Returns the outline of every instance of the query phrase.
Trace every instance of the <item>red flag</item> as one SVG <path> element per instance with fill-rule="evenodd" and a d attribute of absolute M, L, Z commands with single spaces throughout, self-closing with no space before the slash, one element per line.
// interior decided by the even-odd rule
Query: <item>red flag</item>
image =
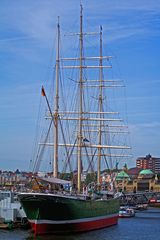
<path fill-rule="evenodd" d="M 43 85 L 41 91 L 42 96 L 46 96 L 45 91 Z"/>

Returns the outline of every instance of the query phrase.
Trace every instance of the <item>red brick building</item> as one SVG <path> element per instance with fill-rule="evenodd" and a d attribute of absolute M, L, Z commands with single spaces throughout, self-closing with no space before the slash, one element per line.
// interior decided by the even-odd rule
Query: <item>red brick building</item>
<path fill-rule="evenodd" d="M 136 161 L 136 167 L 140 169 L 148 169 L 152 170 L 155 174 L 160 173 L 160 158 L 153 157 L 149 154 L 147 155 L 145 156 L 147 157 L 139 157 Z"/>

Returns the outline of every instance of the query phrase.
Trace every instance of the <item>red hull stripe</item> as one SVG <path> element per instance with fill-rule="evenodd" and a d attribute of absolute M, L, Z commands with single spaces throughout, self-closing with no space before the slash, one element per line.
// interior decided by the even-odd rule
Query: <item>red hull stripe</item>
<path fill-rule="evenodd" d="M 81 219 L 67 220 L 61 220 L 57 221 L 51 220 L 29 220 L 30 223 L 43 224 L 66 224 L 75 223 L 88 222 L 93 221 L 106 219 L 110 218 L 115 217 L 118 215 L 116 214 L 112 214 L 112 215 L 99 217 L 85 218 Z"/>
<path fill-rule="evenodd" d="M 58 223 L 60 224 L 54 222 L 54 221 L 39 220 L 37 221 L 30 221 L 33 232 L 34 230 L 35 235 L 40 235 L 50 233 L 59 233 L 63 234 L 64 233 L 77 232 L 81 232 L 93 230 L 108 227 L 117 224 L 118 220 L 118 215 L 111 215 L 113 216 L 109 216 L 101 218 L 94 218 L 86 219 L 82 221 L 82 219 L 76 222 L 73 222 L 73 220 L 67 223 Z"/>

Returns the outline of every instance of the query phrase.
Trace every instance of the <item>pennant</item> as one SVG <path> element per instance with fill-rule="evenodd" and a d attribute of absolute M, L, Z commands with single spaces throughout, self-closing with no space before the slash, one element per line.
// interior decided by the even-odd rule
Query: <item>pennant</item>
<path fill-rule="evenodd" d="M 84 137 L 83 142 L 89 142 L 89 141 L 86 137 L 85 139 Z"/>
<path fill-rule="evenodd" d="M 45 91 L 43 85 L 41 91 L 42 96 L 46 96 Z"/>

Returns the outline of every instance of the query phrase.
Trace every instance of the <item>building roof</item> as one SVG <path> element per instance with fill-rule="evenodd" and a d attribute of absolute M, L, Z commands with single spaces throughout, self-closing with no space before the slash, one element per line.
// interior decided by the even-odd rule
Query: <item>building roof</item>
<path fill-rule="evenodd" d="M 129 177 L 131 175 L 138 175 L 139 173 L 142 169 L 141 169 L 137 167 L 133 167 L 133 168 L 128 169 L 128 173 Z"/>
<path fill-rule="evenodd" d="M 141 173 L 138 174 L 143 175 L 153 175 L 154 173 L 149 169 L 145 169 L 139 172 Z"/>
<path fill-rule="evenodd" d="M 62 185 L 65 184 L 71 184 L 71 181 L 69 181 L 57 178 L 53 177 L 49 178 L 39 178 L 42 180 L 49 183 L 62 184 Z"/>
<path fill-rule="evenodd" d="M 116 175 L 116 180 L 120 180 L 128 178 L 126 179 L 129 179 L 130 178 L 128 174 L 126 172 L 122 170 L 120 173 L 118 173 L 117 177 Z"/>

